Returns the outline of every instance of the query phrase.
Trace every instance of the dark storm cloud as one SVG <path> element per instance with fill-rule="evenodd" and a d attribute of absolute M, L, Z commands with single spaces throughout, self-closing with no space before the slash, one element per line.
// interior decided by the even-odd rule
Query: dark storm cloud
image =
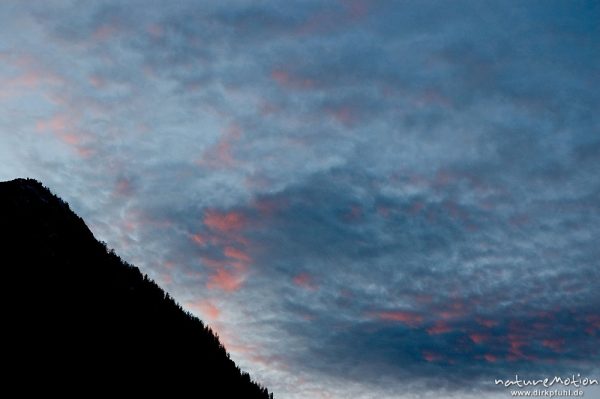
<path fill-rule="evenodd" d="M 494 379 L 524 373 L 589 372 L 598 361 L 599 297 L 596 288 L 600 205 L 598 116 L 599 8 L 594 2 L 402 2 L 347 0 L 326 2 L 136 2 L 4 2 L 1 7 L 0 88 L 0 153 L 3 179 L 27 174 L 42 179 L 87 219 L 98 236 L 165 286 L 178 299 L 217 330 L 236 360 L 282 397 L 481 397 Z"/>

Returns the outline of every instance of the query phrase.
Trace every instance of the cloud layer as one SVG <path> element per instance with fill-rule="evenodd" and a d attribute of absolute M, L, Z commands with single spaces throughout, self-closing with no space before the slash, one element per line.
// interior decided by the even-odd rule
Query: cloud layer
<path fill-rule="evenodd" d="M 390 2 L 361 0 L 284 2 L 227 1 L 221 2 L 98 1 L 93 4 L 67 1 L 3 2 L 0 6 L 0 152 L 2 180 L 24 175 L 39 178 L 70 203 L 90 224 L 95 234 L 166 287 L 171 294 L 217 330 L 234 359 L 282 398 L 383 398 L 491 396 L 493 379 L 523 374 L 597 373 L 600 306 L 597 240 L 600 236 L 600 96 L 598 92 L 600 7 L 593 2 Z"/>

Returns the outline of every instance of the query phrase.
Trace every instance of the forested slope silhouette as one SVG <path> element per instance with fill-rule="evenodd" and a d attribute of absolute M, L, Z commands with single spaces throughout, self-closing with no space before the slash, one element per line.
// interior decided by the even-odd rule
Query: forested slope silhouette
<path fill-rule="evenodd" d="M 72 212 L 67 204 L 38 182 L 29 178 L 0 183 L 0 263 L 3 271 L 2 340 L 2 381 L 21 392 L 58 392 L 85 397 L 95 392 L 105 392 L 118 397 L 120 393 L 159 394 L 169 397 L 211 398 L 272 398 L 267 389 L 252 381 L 248 374 L 240 371 L 212 331 L 197 318 L 185 311 L 163 290 L 137 268 L 125 262 L 95 238 L 82 219 Z"/>

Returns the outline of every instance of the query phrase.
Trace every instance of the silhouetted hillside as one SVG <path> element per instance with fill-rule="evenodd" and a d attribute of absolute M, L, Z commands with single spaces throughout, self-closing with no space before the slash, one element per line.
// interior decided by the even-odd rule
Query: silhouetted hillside
<path fill-rule="evenodd" d="M 81 218 L 74 214 L 66 204 L 35 180 L 18 180 L 0 183 L 0 264 L 2 268 L 2 371 L 4 389 L 17 388 L 22 395 L 33 392 L 61 393 L 86 397 L 93 393 L 104 392 L 116 397 L 124 393 L 138 393 L 134 396 L 162 393 L 165 397 L 215 398 L 270 398 L 267 390 L 252 382 L 249 376 L 238 369 L 216 337 L 202 322 L 185 311 L 159 287 L 135 267 L 127 264 L 96 240 Z"/>

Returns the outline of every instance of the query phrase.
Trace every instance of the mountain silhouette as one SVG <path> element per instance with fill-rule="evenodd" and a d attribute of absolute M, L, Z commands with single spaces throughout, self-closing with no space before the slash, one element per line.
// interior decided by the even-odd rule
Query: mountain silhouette
<path fill-rule="evenodd" d="M 106 396 L 160 394 L 165 397 L 271 399 L 267 389 L 252 381 L 248 374 L 240 371 L 214 333 L 197 318 L 185 311 L 163 290 L 137 268 L 126 263 L 95 238 L 82 219 L 72 212 L 67 204 L 33 179 L 18 179 L 8 182 L 0 182 L 0 264 L 2 268 L 2 333 L 1 372 L 4 390 L 16 389 L 21 393 L 61 393 L 67 396 L 88 396 L 93 393 L 102 393 Z"/>

